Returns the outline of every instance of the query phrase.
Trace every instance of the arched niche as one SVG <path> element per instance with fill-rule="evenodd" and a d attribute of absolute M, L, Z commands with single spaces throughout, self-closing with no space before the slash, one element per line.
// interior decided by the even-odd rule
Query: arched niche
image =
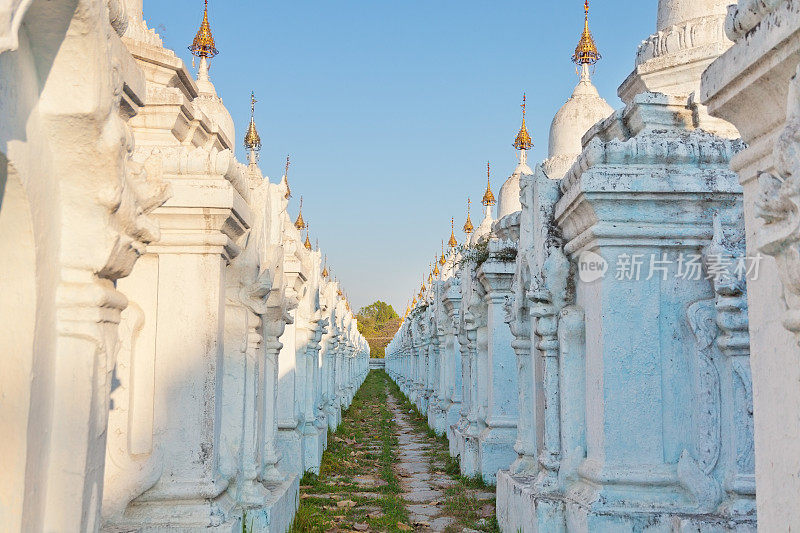
<path fill-rule="evenodd" d="M 0 486 L 0 520 L 9 531 L 20 531 L 25 529 L 23 525 L 26 490 L 26 471 L 30 447 L 37 444 L 29 442 L 29 421 L 32 384 L 36 374 L 34 367 L 34 345 L 36 321 L 36 252 L 30 202 L 21 178 L 4 154 L 0 151 L 0 302 L 0 359 L 0 418 L 3 436 L 0 440 L 0 470 L 3 474 L 3 482 Z"/>

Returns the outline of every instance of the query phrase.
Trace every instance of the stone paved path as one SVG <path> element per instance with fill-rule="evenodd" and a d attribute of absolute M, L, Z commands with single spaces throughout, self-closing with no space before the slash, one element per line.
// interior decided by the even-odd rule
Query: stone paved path
<path fill-rule="evenodd" d="M 395 421 L 398 427 L 399 461 L 396 468 L 401 478 L 402 497 L 409 512 L 409 518 L 415 526 L 435 531 L 443 531 L 455 522 L 454 518 L 445 515 L 442 504 L 445 499 L 445 489 L 457 483 L 447 477 L 434 480 L 431 471 L 430 451 L 431 447 L 414 428 L 408 420 L 408 414 L 402 411 L 394 398 L 389 397 L 389 408 L 395 415 Z"/>
<path fill-rule="evenodd" d="M 458 475 L 458 464 L 449 456 L 447 442 L 443 437 L 438 437 L 428 429 L 426 421 L 402 395 L 397 387 L 393 387 L 388 399 L 389 408 L 395 416 L 396 434 L 398 441 L 398 461 L 396 466 L 402 490 L 401 496 L 409 513 L 409 519 L 415 530 L 451 533 L 481 531 L 498 531 L 495 516 L 495 495 L 491 488 L 484 485 L 482 481 L 465 479 Z"/>
<path fill-rule="evenodd" d="M 428 430 L 425 421 L 383 371 L 372 371 L 344 416 L 338 432 L 329 436 L 329 446 L 324 455 L 319 476 L 307 474 L 301 482 L 301 501 L 292 532 L 381 532 L 434 531 L 450 533 L 481 531 L 498 531 L 494 513 L 494 492 L 477 480 L 469 480 L 458 476 L 458 465 L 448 455 L 446 441 Z"/>

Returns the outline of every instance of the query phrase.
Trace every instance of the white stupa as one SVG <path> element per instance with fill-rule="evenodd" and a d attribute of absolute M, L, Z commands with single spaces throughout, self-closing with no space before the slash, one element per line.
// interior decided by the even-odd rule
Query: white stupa
<path fill-rule="evenodd" d="M 514 148 L 519 152 L 518 158 L 518 163 L 513 173 L 506 181 L 501 188 L 499 193 L 498 210 L 498 220 L 508 215 L 521 210 L 522 206 L 520 202 L 520 178 L 524 175 L 532 175 L 533 173 L 527 163 L 527 152 L 533 145 L 531 137 L 527 130 L 525 118 L 526 114 L 526 97 L 523 93 L 523 102 L 521 106 L 523 110 L 522 125 L 513 144 Z"/>
<path fill-rule="evenodd" d="M 549 157 L 543 164 L 544 172 L 552 179 L 561 179 L 582 151 L 581 137 L 597 122 L 606 118 L 613 113 L 613 109 L 600 95 L 591 81 L 591 67 L 601 58 L 589 29 L 588 18 L 588 2 L 585 2 L 585 23 L 582 35 L 572 59 L 579 68 L 580 79 L 571 96 L 555 115 L 551 125 L 549 143 Z"/>

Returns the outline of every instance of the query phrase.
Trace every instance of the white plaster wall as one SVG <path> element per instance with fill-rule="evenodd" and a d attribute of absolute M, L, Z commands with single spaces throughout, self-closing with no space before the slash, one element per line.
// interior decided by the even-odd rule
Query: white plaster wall
<path fill-rule="evenodd" d="M 0 517 L 8 531 L 20 531 L 23 526 L 23 513 L 28 475 L 31 483 L 37 483 L 37 469 L 26 475 L 26 468 L 30 460 L 36 460 L 37 440 L 30 416 L 35 360 L 33 356 L 37 313 L 37 292 L 35 242 L 30 206 L 25 189 L 18 173 L 0 153 L 0 187 L 2 203 L 0 209 L 0 269 L 4 274 L 0 279 L 0 289 L 3 295 L 3 305 L 0 309 L 0 347 L 5 359 L 0 380 L 0 417 L 3 421 L 5 437 L 0 445 L 0 470 L 3 474 L 3 482 L 0 486 Z M 26 505 L 36 507 L 36 500 L 30 497 Z M 36 368 L 36 374 L 43 373 L 44 368 Z"/>
<path fill-rule="evenodd" d="M 796 144 L 791 131 L 793 119 L 797 114 L 797 89 L 792 87 L 798 64 L 800 25 L 800 6 L 784 0 L 754 3 L 742 0 L 729 16 L 726 25 L 730 37 L 736 39 L 734 46 L 712 64 L 703 76 L 702 98 L 712 114 L 730 121 L 739 129 L 748 147 L 732 161 L 731 166 L 737 172 L 744 191 L 744 211 L 748 257 L 762 255 L 758 278 L 748 279 L 748 303 L 755 432 L 756 493 L 759 525 L 761 531 L 788 531 L 800 528 L 800 455 L 797 451 L 800 440 L 800 353 L 796 337 L 782 324 L 793 291 L 785 283 L 790 265 L 780 265 L 760 247 L 766 243 L 797 238 L 795 230 L 785 231 L 782 221 L 766 229 L 758 204 L 767 200 L 777 201 L 761 185 L 762 173 L 777 175 L 782 164 L 793 164 L 794 159 L 779 160 Z M 787 215 L 780 208 L 775 210 L 778 217 Z M 781 143 L 781 134 L 790 142 Z M 783 190 L 792 191 L 788 184 Z"/>
<path fill-rule="evenodd" d="M 2 289 L 4 325 L 15 327 L 16 333 L 2 332 L 3 353 L 14 353 L 16 371 L 4 372 L 0 379 L 0 397 L 17 399 L 0 401 L 0 419 L 10 422 L 4 429 L 15 436 L 0 445 L 0 453 L 16 466 L 0 465 L 0 529 L 12 531 L 91 530 L 98 527 L 110 382 L 108 362 L 113 358 L 119 315 L 127 303 L 112 283 L 129 272 L 138 255 L 136 248 L 153 237 L 145 199 L 150 190 L 126 166 L 126 125 L 119 111 L 136 112 L 131 100 L 144 85 L 111 24 L 118 1 L 36 2 L 3 2 L 0 32 L 0 175 L 3 185 L 0 219 L 3 262 Z"/>
<path fill-rule="evenodd" d="M 0 108 L 4 124 L 0 131 L 0 260 L 2 304 L 0 308 L 0 349 L 6 358 L 0 377 L 0 417 L 4 422 L 6 437 L 0 443 L 0 531 L 40 529 L 45 493 L 33 489 L 46 484 L 48 441 L 45 437 L 51 415 L 50 396 L 53 392 L 52 359 L 55 349 L 55 310 L 54 305 L 57 269 L 43 267 L 58 263 L 58 236 L 42 230 L 47 227 L 55 227 L 59 217 L 47 141 L 41 132 L 40 118 L 35 109 L 40 90 L 35 60 L 27 32 L 24 28 L 19 34 L 19 47 L 16 51 L 0 53 Z"/>
<path fill-rule="evenodd" d="M 251 360 L 258 335 L 253 311 L 246 311 L 244 323 L 235 323 L 238 300 L 230 304 L 231 336 L 225 338 L 227 271 L 234 287 L 252 280 L 227 266 L 240 250 L 250 222 L 250 188 L 265 178 L 248 175 L 232 156 L 233 122 L 218 97 L 197 103 L 198 89 L 184 65 L 141 20 L 141 0 L 7 0 L 0 3 L 0 331 L 0 351 L 9 358 L 0 375 L 0 417 L 5 435 L 0 441 L 0 531 L 93 531 L 129 520 L 130 529 L 152 529 L 179 522 L 190 529 L 230 520 L 231 497 L 214 502 L 237 474 L 238 447 L 254 434 L 238 417 L 253 412 L 252 379 L 244 394 L 223 394 L 223 384 L 243 385 L 233 374 Z M 267 473 L 258 495 L 262 497 L 259 527 L 285 530 L 297 505 L 297 477 L 279 483 Z M 263 328 L 274 349 L 292 299 L 279 266 L 276 270 L 277 316 Z M 266 442 L 275 428 L 273 382 L 265 376 L 262 400 L 264 461 L 277 461 Z M 348 391 L 351 396 L 363 378 L 363 343 L 350 314 L 350 341 L 357 351 Z M 270 226 L 264 249 L 282 248 L 282 220 Z M 311 371 L 299 394 L 313 402 L 320 377 Z M 233 333 L 246 338 L 247 354 L 234 344 Z M 280 209 L 269 208 L 273 218 L 285 215 L 285 199 Z M 143 108 L 147 82 L 154 103 Z M 173 181 L 175 197 L 161 209 L 171 192 L 165 180 Z M 252 482 L 258 474 L 251 463 L 246 474 Z M 263 261 L 271 266 L 282 261 L 271 255 Z M 283 198 L 285 189 L 272 191 Z"/>

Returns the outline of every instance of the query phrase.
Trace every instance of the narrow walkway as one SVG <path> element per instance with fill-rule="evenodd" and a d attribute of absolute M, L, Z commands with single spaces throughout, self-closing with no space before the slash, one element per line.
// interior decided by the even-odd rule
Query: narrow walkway
<path fill-rule="evenodd" d="M 395 470 L 399 473 L 403 499 L 409 514 L 409 519 L 415 531 L 431 531 L 451 533 L 489 532 L 499 531 L 495 517 L 495 495 L 492 487 L 487 487 L 481 479 L 468 479 L 459 475 L 459 464 L 449 455 L 446 437 L 438 437 L 427 425 L 427 421 L 405 397 L 394 383 L 390 383 L 389 408 L 395 415 L 396 433 L 398 440 L 398 462 Z"/>
<path fill-rule="evenodd" d="M 448 454 L 447 441 L 428 430 L 425 420 L 407 400 L 384 371 L 371 371 L 345 415 L 337 433 L 330 436 L 330 444 L 324 455 L 319 477 L 308 473 L 301 482 L 301 501 L 292 532 L 383 532 L 434 531 L 452 533 L 481 531 L 490 532 L 497 531 L 493 490 L 478 480 L 466 479 L 458 475 L 458 465 Z"/>

